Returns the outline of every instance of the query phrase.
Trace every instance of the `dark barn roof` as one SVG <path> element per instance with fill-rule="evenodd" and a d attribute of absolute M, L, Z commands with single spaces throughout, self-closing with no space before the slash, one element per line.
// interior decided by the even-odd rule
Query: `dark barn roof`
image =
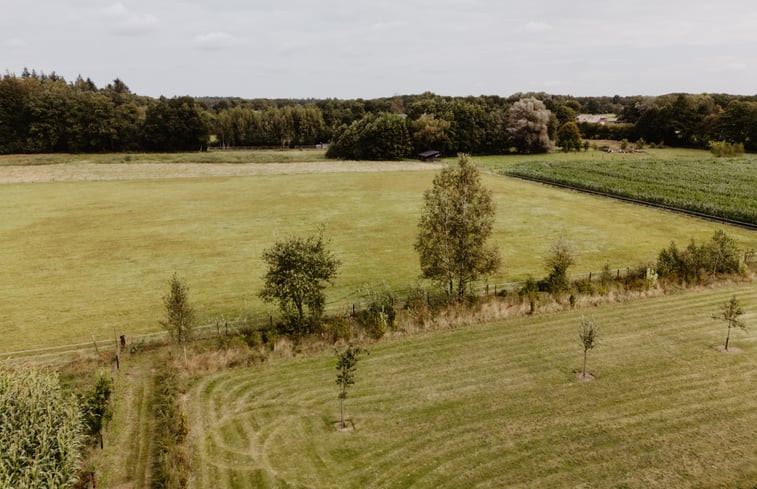
<path fill-rule="evenodd" d="M 418 154 L 419 159 L 422 161 L 429 161 L 429 160 L 433 161 L 441 155 L 440 151 L 434 150 L 428 150 Z"/>

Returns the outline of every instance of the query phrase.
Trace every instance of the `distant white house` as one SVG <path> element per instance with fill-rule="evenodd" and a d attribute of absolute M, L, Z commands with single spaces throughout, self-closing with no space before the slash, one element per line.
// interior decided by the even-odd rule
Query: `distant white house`
<path fill-rule="evenodd" d="M 597 124 L 604 125 L 608 123 L 616 123 L 618 118 L 614 115 L 608 114 L 579 114 L 576 118 L 576 122 L 584 122 Z"/>

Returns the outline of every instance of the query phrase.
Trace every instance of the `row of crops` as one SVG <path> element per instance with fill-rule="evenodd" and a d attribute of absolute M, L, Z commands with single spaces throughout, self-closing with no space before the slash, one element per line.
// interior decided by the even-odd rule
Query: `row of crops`
<path fill-rule="evenodd" d="M 517 164 L 504 173 L 509 175 L 571 186 L 576 188 L 600 192 L 705 214 L 716 217 L 753 224 L 757 224 L 757 162 L 750 158 L 719 159 L 703 158 L 699 159 L 677 159 L 673 160 L 649 159 L 604 161 L 588 160 L 543 162 L 536 161 Z"/>

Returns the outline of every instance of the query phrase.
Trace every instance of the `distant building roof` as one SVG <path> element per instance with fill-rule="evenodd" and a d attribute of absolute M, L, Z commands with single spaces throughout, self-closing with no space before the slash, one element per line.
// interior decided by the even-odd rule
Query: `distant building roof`
<path fill-rule="evenodd" d="M 617 123 L 617 117 L 613 114 L 579 114 L 576 118 L 576 122 L 583 122 L 599 124 L 603 125 L 609 123 Z"/>
<path fill-rule="evenodd" d="M 440 151 L 434 150 L 428 150 L 418 154 L 419 159 L 422 161 L 434 161 L 441 155 Z"/>

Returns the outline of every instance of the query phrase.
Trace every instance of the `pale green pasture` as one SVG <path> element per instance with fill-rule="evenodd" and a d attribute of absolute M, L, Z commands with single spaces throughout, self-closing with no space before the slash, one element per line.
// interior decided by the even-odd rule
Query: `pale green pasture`
<path fill-rule="evenodd" d="M 124 163 L 144 164 L 155 163 L 280 163 L 325 161 L 325 151 L 312 149 L 296 150 L 272 150 L 214 150 L 206 152 L 171 153 L 134 153 L 112 154 L 34 154 L 0 155 L 0 167 L 12 165 L 46 165 L 76 163 L 92 163 L 101 164 Z"/>
<path fill-rule="evenodd" d="M 89 341 L 93 333 L 98 338 L 112 338 L 115 331 L 129 335 L 160 330 L 161 299 L 174 272 L 186 281 L 202 322 L 266 310 L 257 297 L 264 269 L 260 257 L 263 249 L 289 234 L 312 233 L 322 223 L 343 265 L 334 288 L 327 291 L 330 308 L 352 303 L 357 287 L 383 282 L 400 291 L 417 281 L 420 269 L 413 247 L 423 191 L 430 186 L 434 172 L 335 173 L 222 178 L 19 184 L 0 185 L 0 352 Z M 690 238 L 707 239 L 720 225 L 701 220 L 488 174 L 484 182 L 494 192 L 498 207 L 494 238 L 503 255 L 504 267 L 489 283 L 499 283 L 543 275 L 543 255 L 561 233 L 573 242 L 578 256 L 575 272 L 597 271 L 606 263 L 615 268 L 653 261 L 659 250 L 675 240 L 684 245 Z M 757 233 L 728 228 L 743 248 L 757 248 Z"/>
<path fill-rule="evenodd" d="M 355 431 L 341 432 L 334 429 L 339 416 L 333 352 L 232 370 L 196 379 L 187 394 L 191 441 L 194 448 L 193 488 L 431 488 L 492 487 L 693 488 L 712 487 L 751 488 L 757 478 L 757 399 L 754 394 L 757 336 L 734 331 L 731 344 L 742 351 L 728 354 L 715 350 L 724 341 L 725 327 L 710 317 L 735 293 L 748 312 L 744 319 L 753 325 L 757 319 L 757 288 L 754 283 L 725 289 L 706 290 L 579 311 L 477 325 L 458 330 L 413 336 L 370 345 L 370 354 L 358 363 L 357 380 L 346 402 L 347 415 L 354 421 Z M 588 369 L 597 379 L 587 384 L 576 381 L 583 361 L 578 332 L 580 314 L 588 314 L 599 325 L 599 344 L 589 355 Z"/>

